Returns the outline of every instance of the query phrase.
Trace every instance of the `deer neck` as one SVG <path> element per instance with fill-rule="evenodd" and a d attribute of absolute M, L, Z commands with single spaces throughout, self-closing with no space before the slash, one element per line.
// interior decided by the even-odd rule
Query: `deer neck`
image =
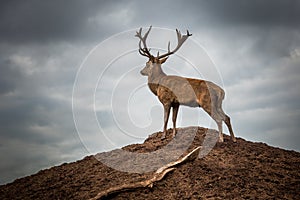
<path fill-rule="evenodd" d="M 148 85 L 151 91 L 156 95 L 157 95 L 157 91 L 160 81 L 163 77 L 167 76 L 162 70 L 161 68 L 156 69 L 158 70 L 153 71 L 151 75 L 149 76 L 148 77 Z"/>

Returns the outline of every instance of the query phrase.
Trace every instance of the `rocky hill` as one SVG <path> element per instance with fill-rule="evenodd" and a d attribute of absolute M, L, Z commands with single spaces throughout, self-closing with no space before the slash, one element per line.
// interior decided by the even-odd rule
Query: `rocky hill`
<path fill-rule="evenodd" d="M 236 143 L 231 142 L 229 136 L 225 136 L 225 142 L 214 145 L 217 137 L 217 132 L 209 129 L 193 127 L 179 129 L 176 140 L 171 140 L 171 129 L 166 140 L 161 140 L 161 133 L 152 134 L 143 144 L 135 144 L 116 150 L 86 157 L 79 161 L 50 168 L 24 178 L 18 179 L 11 183 L 0 186 L 0 199 L 88 199 L 96 197 L 100 193 L 124 185 L 132 185 L 149 180 L 154 177 L 154 172 L 157 168 L 183 157 L 197 147 L 201 149 L 200 153 L 194 159 L 178 164 L 163 177 L 159 180 L 143 187 L 131 188 L 114 192 L 102 198 L 107 199 L 206 199 L 300 199 L 300 153 L 272 147 L 262 143 L 254 143 L 238 138 Z M 152 155 L 153 159 L 142 157 L 130 158 L 130 151 L 136 155 Z M 142 166 L 133 167 L 135 162 L 139 163 L 144 158 Z M 98 161 L 102 159 L 105 163 L 110 161 L 112 168 Z M 117 170 L 115 166 L 126 168 L 128 172 Z"/>

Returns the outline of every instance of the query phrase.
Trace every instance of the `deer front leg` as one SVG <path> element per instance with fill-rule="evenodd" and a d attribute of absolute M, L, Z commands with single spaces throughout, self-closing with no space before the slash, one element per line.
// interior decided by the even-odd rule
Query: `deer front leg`
<path fill-rule="evenodd" d="M 165 139 L 167 130 L 168 119 L 169 117 L 171 105 L 167 104 L 164 104 L 164 128 L 163 132 L 162 139 Z"/>
<path fill-rule="evenodd" d="M 177 104 L 173 106 L 173 115 L 172 119 L 173 123 L 173 139 L 176 135 L 176 121 L 179 108 L 179 104 Z"/>
<path fill-rule="evenodd" d="M 222 129 L 222 122 L 223 121 L 219 120 L 217 121 L 216 121 L 218 128 L 219 133 L 219 137 L 218 141 L 222 143 L 224 141 Z"/>

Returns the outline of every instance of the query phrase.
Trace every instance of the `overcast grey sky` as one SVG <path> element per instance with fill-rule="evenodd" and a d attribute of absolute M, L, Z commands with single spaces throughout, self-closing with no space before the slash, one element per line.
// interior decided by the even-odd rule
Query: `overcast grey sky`
<path fill-rule="evenodd" d="M 225 110 L 231 117 L 236 136 L 249 140 L 263 142 L 286 149 L 300 151 L 299 121 L 300 117 L 300 2 L 295 0 L 267 0 L 185 1 L 170 0 L 166 1 L 103 1 L 57 0 L 47 1 L 29 0 L 25 1 L 5 0 L 0 2 L 0 169 L 0 184 L 6 183 L 23 176 L 54 165 L 79 159 L 86 155 L 108 149 L 106 139 L 100 134 L 98 140 L 94 140 L 90 148 L 88 142 L 82 141 L 90 137 L 81 132 L 93 131 L 85 113 L 90 111 L 90 105 L 81 104 L 81 117 L 87 121 L 80 124 L 81 134 L 76 131 L 72 110 L 72 93 L 76 74 L 89 52 L 100 43 L 99 50 L 86 64 L 95 65 L 109 58 L 117 58 L 128 45 L 128 51 L 137 48 L 138 41 L 132 33 L 140 27 L 153 26 L 151 43 L 161 39 L 163 43 L 155 46 L 164 49 L 169 39 L 175 41 L 175 31 L 173 38 L 169 38 L 169 30 L 179 29 L 183 31 L 189 29 L 193 36 L 181 49 L 185 55 L 199 55 L 191 48 L 195 44 L 200 45 L 214 64 L 214 68 L 199 66 L 198 71 L 207 78 L 220 84 L 226 90 Z M 140 142 L 153 132 L 162 130 L 162 109 L 155 96 L 151 94 L 145 84 L 147 80 L 138 73 L 146 61 L 135 50 L 115 62 L 119 69 L 112 65 L 100 81 L 95 96 L 96 106 L 95 112 L 104 134 L 109 135 L 115 146 L 119 147 L 131 143 Z M 118 112 L 119 99 L 137 90 L 135 99 L 125 99 L 138 107 L 127 109 L 133 121 L 145 128 L 142 134 L 123 138 L 114 131 L 117 126 L 122 128 L 128 117 L 120 117 L 113 121 L 114 114 L 109 106 L 105 107 L 103 102 L 110 102 Z M 202 111 L 184 108 L 179 111 L 189 113 L 189 118 L 182 114 L 181 126 L 196 125 L 216 127 Z M 173 56 L 166 64 L 166 72 L 198 77 L 194 72 L 184 68 L 172 69 L 179 57 Z M 83 85 L 79 101 L 85 98 L 84 89 L 88 90 L 95 89 L 95 85 Z M 141 88 L 121 93 L 128 88 L 133 88 L 134 80 L 141 84 Z M 111 87 L 109 80 L 118 80 L 119 85 Z M 161 38 L 158 34 L 165 29 L 168 35 Z M 88 83 L 88 74 L 80 81 Z M 104 70 L 105 66 L 99 64 L 99 71 Z M 210 73 L 217 74 L 214 78 L 210 78 Z M 113 99 L 107 94 L 113 92 Z M 148 120 L 146 126 L 143 119 Z M 199 123 L 193 121 L 196 117 Z"/>

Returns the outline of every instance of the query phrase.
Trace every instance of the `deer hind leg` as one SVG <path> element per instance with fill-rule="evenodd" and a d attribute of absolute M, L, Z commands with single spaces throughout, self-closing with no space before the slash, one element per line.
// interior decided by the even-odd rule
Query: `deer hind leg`
<path fill-rule="evenodd" d="M 203 104 L 202 109 L 203 107 L 204 111 L 208 113 L 216 123 L 218 127 L 219 137 L 219 142 L 223 142 L 224 141 L 223 137 L 222 128 L 222 122 L 223 122 L 222 118 L 219 114 L 216 108 L 216 106 L 213 106 L 209 104 Z"/>
<path fill-rule="evenodd" d="M 166 104 L 162 105 L 164 106 L 164 125 L 163 134 L 161 138 L 161 139 L 165 139 L 167 130 L 168 119 L 169 117 L 171 106 L 172 105 Z"/>
<path fill-rule="evenodd" d="M 224 121 L 227 126 L 231 136 L 233 142 L 236 142 L 236 138 L 235 138 L 231 124 L 230 117 L 229 116 L 225 114 L 225 120 Z"/>
<path fill-rule="evenodd" d="M 223 129 L 222 124 L 223 120 L 221 116 L 218 112 L 218 111 L 214 109 L 214 110 L 211 116 L 215 121 L 217 125 L 219 134 L 219 140 L 217 141 L 222 142 L 224 141 L 223 134 Z"/>
<path fill-rule="evenodd" d="M 230 117 L 224 113 L 223 109 L 221 108 L 223 107 L 219 107 L 218 111 L 222 117 L 222 119 L 225 123 L 230 133 L 232 141 L 235 142 L 236 142 L 236 139 L 234 135 L 231 123 Z"/>
<path fill-rule="evenodd" d="M 173 114 L 172 118 L 173 124 L 173 137 L 177 136 L 176 135 L 176 121 L 179 108 L 179 104 L 175 104 L 174 106 L 173 104 Z"/>

